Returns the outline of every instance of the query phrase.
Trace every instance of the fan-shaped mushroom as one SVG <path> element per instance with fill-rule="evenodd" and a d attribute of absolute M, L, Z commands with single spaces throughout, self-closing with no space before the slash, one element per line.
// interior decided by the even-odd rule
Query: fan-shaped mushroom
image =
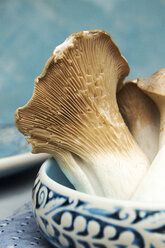
<path fill-rule="evenodd" d="M 160 117 L 159 112 L 155 104 L 143 91 L 139 89 L 135 83 L 138 79 L 133 79 L 135 80 L 130 80 L 123 83 L 123 87 L 121 89 L 117 94 L 117 99 L 119 107 L 120 112 L 134 138 L 145 153 L 151 162 L 154 158 L 157 153 L 158 149 L 159 127 L 159 121 Z"/>
<path fill-rule="evenodd" d="M 138 87 L 144 91 L 156 104 L 157 105 L 160 112 L 160 126 L 159 145 L 159 150 L 165 143 L 165 69 L 162 69 L 156 72 L 148 78 L 147 78 L 143 80 L 138 80 L 137 83 Z"/>
<path fill-rule="evenodd" d="M 146 175 L 143 179 L 136 191 L 132 199 L 136 200 L 151 201 L 165 201 L 164 195 L 165 187 L 165 179 L 164 181 L 165 173 L 165 69 L 161 69 L 148 78 L 147 78 L 143 80 L 138 80 L 137 83 L 138 87 L 142 89 L 145 93 L 151 97 L 158 107 L 160 112 L 160 123 L 159 146 L 159 151 L 152 163 L 147 174 Z"/>
<path fill-rule="evenodd" d="M 24 135 L 29 137 L 28 140 L 32 144 L 34 153 L 45 152 L 52 154 L 56 158 L 64 172 L 77 189 L 89 193 L 110 197 L 127 199 L 131 197 L 136 188 L 148 169 L 149 165 L 148 159 L 135 142 L 124 122 L 119 112 L 116 100 L 116 86 L 129 74 L 129 67 L 127 62 L 122 56 L 118 48 L 110 36 L 105 32 L 98 30 L 75 33 L 68 37 L 64 43 L 55 49 L 53 54 L 47 63 L 42 74 L 35 81 L 35 87 L 33 96 L 27 105 L 17 110 L 15 116 L 15 122 L 18 128 Z"/>

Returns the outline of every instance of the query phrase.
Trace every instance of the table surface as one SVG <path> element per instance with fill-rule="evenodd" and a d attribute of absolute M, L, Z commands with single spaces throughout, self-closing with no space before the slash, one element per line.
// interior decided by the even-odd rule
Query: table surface
<path fill-rule="evenodd" d="M 34 182 L 36 176 L 40 167 L 40 165 L 36 165 L 35 167 L 28 169 L 25 170 L 16 174 L 6 177 L 0 179 L 0 219 L 4 219 L 7 217 L 11 216 L 16 209 L 28 202 L 31 201 L 32 189 Z"/>

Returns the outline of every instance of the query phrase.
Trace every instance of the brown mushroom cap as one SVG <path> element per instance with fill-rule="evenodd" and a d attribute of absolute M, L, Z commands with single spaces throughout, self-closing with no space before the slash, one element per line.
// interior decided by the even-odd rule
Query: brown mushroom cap
<path fill-rule="evenodd" d="M 152 161 L 156 154 L 158 150 L 159 127 L 160 123 L 159 122 L 160 117 L 159 112 L 154 102 L 136 85 L 137 81 L 143 80 L 145 79 L 132 79 L 134 80 L 129 80 L 124 83 L 121 89 L 117 94 L 117 99 L 119 107 L 120 112 L 122 115 L 124 120 L 135 139 L 138 144 L 146 154 L 150 161 Z"/>
<path fill-rule="evenodd" d="M 156 95 L 161 96 L 165 96 L 165 69 L 161 69 L 153 74 L 148 78 L 146 78 L 143 80 L 138 80 L 137 83 L 138 87 L 140 88 L 148 94 Z"/>
<path fill-rule="evenodd" d="M 55 49 L 53 54 L 46 64 L 42 73 L 35 81 L 35 87 L 33 95 L 31 99 L 26 106 L 18 109 L 15 114 L 15 122 L 17 127 L 24 135 L 29 137 L 28 140 L 33 146 L 33 152 L 46 152 L 53 153 L 56 151 L 67 150 L 82 156 L 85 153 L 97 152 L 101 149 L 106 150 L 107 144 L 112 150 L 121 149 L 120 141 L 118 142 L 119 137 L 125 141 L 125 128 L 121 117 L 118 113 L 118 107 L 116 101 L 116 86 L 129 74 L 129 67 L 127 62 L 123 57 L 110 35 L 103 31 L 97 30 L 93 31 L 88 31 L 75 33 L 68 37 L 64 43 Z M 128 145 L 130 142 L 122 142 Z M 107 125 L 109 130 L 107 132 Z"/>
<path fill-rule="evenodd" d="M 143 80 L 138 80 L 137 84 L 139 88 L 141 88 L 156 104 L 157 105 L 160 112 L 160 125 L 159 144 L 159 150 L 165 143 L 165 69 L 162 69 L 156 72 L 148 78 L 147 78 Z"/>

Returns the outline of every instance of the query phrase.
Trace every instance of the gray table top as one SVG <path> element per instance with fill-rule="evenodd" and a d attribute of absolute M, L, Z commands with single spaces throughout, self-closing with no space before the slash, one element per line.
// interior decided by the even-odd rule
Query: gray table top
<path fill-rule="evenodd" d="M 12 175 L 4 177 L 0 179 L 0 219 L 3 219 L 11 215 L 15 210 L 31 200 L 32 189 L 35 178 L 40 166 L 41 165 L 38 165 L 34 167 Z"/>

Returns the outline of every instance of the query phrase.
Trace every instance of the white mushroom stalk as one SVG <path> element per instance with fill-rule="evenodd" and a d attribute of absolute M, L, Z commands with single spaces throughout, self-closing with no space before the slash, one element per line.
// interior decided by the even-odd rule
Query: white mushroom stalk
<path fill-rule="evenodd" d="M 164 146 L 165 142 L 165 69 L 161 69 L 152 75 L 150 77 L 143 80 L 138 80 L 137 82 L 137 86 L 143 90 L 156 104 L 160 112 L 160 125 L 159 144 L 159 150 Z"/>
<path fill-rule="evenodd" d="M 15 116 L 15 122 L 18 128 L 24 135 L 28 137 L 28 142 L 32 143 L 33 153 L 45 152 L 53 155 L 64 172 L 76 188 L 76 189 L 87 193 L 115 198 L 126 199 L 130 198 L 149 168 L 149 161 L 132 137 L 120 114 L 116 100 L 116 89 L 118 84 L 122 82 L 129 72 L 129 67 L 127 62 L 108 33 L 98 30 L 75 33 L 71 35 L 63 44 L 56 48 L 53 54 L 47 63 L 42 74 L 35 81 L 35 87 L 33 95 L 27 105 L 17 110 Z"/>
<path fill-rule="evenodd" d="M 140 89 L 136 86 L 137 79 L 124 82 L 122 87 L 117 94 L 117 99 L 119 107 L 120 112 L 122 115 L 124 120 L 133 136 L 138 144 L 147 156 L 151 162 L 152 162 L 158 151 L 160 116 L 159 111 L 156 106 L 154 102 Z"/>
<path fill-rule="evenodd" d="M 159 203 L 164 202 L 165 202 L 164 193 L 165 195 L 165 146 L 164 144 L 156 156 L 153 162 L 152 163 L 150 168 L 148 172 L 140 184 L 132 198 L 132 200 L 140 201 L 153 202 Z"/>

